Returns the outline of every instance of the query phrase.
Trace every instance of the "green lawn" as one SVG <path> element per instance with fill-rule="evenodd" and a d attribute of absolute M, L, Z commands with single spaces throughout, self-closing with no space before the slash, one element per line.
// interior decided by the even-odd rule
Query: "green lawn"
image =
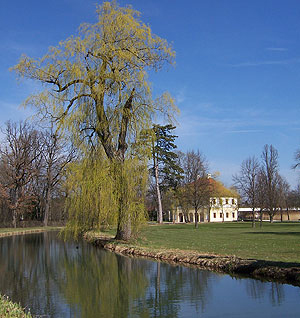
<path fill-rule="evenodd" d="M 274 261 L 295 262 L 300 263 L 300 223 L 264 223 L 261 229 L 257 223 L 256 228 L 251 228 L 251 223 L 245 222 L 238 223 L 213 223 L 199 224 L 199 228 L 195 229 L 193 224 L 181 224 L 149 225 L 144 227 L 140 233 L 140 237 L 134 244 L 144 247 L 159 249 L 169 249 L 192 250 L 202 253 L 210 253 L 224 255 L 235 255 L 242 258 L 249 258 Z"/>

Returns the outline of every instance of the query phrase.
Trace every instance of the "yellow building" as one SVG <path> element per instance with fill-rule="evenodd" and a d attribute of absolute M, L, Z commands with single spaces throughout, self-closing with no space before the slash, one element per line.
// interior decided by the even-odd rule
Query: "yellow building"
<path fill-rule="evenodd" d="M 211 178 L 210 177 L 209 182 L 211 196 L 209 201 L 209 205 L 202 207 L 198 210 L 198 222 L 228 222 L 237 221 L 238 217 L 238 195 L 234 190 L 226 188 L 222 183 Z M 191 207 L 185 211 L 181 207 L 177 207 L 177 208 L 173 215 L 173 219 L 177 223 L 191 222 L 195 222 L 195 210 Z"/>

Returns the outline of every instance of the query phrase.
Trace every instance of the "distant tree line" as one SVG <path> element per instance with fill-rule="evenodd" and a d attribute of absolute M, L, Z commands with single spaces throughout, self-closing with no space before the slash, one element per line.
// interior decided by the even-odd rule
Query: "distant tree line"
<path fill-rule="evenodd" d="M 300 187 L 298 186 L 295 190 L 291 190 L 290 186 L 286 179 L 279 173 L 278 152 L 273 145 L 265 145 L 263 148 L 261 155 L 260 160 L 254 156 L 249 157 L 242 162 L 239 173 L 233 176 L 234 184 L 241 196 L 241 203 L 243 206 L 250 207 L 252 211 L 252 226 L 255 227 L 255 217 L 258 210 L 261 226 L 263 219 L 263 214 L 267 213 L 272 224 L 275 215 L 280 213 L 281 221 L 283 220 L 283 214 L 285 210 L 289 221 L 289 207 L 300 207 Z M 296 159 L 299 163 L 299 152 L 297 152 Z M 296 168 L 299 164 L 298 162 L 294 167 Z"/>
<path fill-rule="evenodd" d="M 67 217 L 64 208 L 64 201 L 67 194 L 63 185 L 67 164 L 74 160 L 75 156 L 75 152 L 69 142 L 60 135 L 53 129 L 39 129 L 35 128 L 27 122 L 14 122 L 8 121 L 2 132 L 3 136 L 1 141 L 0 152 L 0 223 L 7 225 L 11 224 L 15 227 L 20 226 L 20 221 L 38 221 L 47 226 L 49 221 L 53 220 L 58 221 L 65 221 Z"/>
<path fill-rule="evenodd" d="M 52 127 L 45 129 L 37 129 L 27 122 L 16 122 L 8 121 L 2 131 L 2 137 L 0 149 L 0 224 L 18 226 L 27 221 L 37 221 L 47 226 L 50 221 L 66 222 L 68 215 L 68 194 L 72 199 L 77 190 L 81 193 L 89 192 L 94 207 L 100 192 L 93 193 L 91 186 L 93 175 L 89 175 L 83 170 L 84 157 L 80 157 L 69 139 L 61 135 Z M 162 223 L 163 219 L 167 221 L 173 221 L 173 212 L 180 205 L 186 221 L 190 223 L 189 212 L 192 208 L 195 213 L 195 226 L 198 227 L 199 210 L 204 207 L 209 207 L 213 189 L 207 177 L 209 170 L 209 164 L 204 155 L 199 151 L 190 150 L 185 153 L 177 150 L 176 141 L 177 136 L 173 132 L 176 127 L 170 124 L 164 125 L 156 124 L 141 137 L 142 143 L 149 143 L 151 151 L 148 155 L 149 169 L 148 189 L 144 198 L 146 204 L 147 218 Z M 234 185 L 240 196 L 240 205 L 250 207 L 252 211 L 252 221 L 254 227 L 257 212 L 262 223 L 263 214 L 268 214 L 271 223 L 276 214 L 281 214 L 281 220 L 284 212 L 289 219 L 288 208 L 300 206 L 300 185 L 292 191 L 288 182 L 279 174 L 278 151 L 271 145 L 264 145 L 260 160 L 255 157 L 250 157 L 242 162 L 239 173 L 233 176 Z M 104 179 L 106 174 L 104 166 L 93 165 L 93 171 L 102 170 L 97 174 Z M 110 199 L 110 207 L 101 205 L 103 215 L 114 206 Z M 81 188 L 74 188 L 71 183 L 81 184 Z M 137 187 L 134 193 L 144 196 Z M 72 165 L 71 173 L 67 174 L 67 168 Z M 90 209 L 79 204 L 78 209 Z M 83 185 L 84 181 L 88 181 L 86 191 Z M 79 168 L 78 173 L 74 168 L 77 164 Z M 87 194 L 85 194 L 83 199 L 87 202 Z M 91 210 L 90 215 L 96 213 Z M 296 163 L 295 168 L 300 164 Z"/>

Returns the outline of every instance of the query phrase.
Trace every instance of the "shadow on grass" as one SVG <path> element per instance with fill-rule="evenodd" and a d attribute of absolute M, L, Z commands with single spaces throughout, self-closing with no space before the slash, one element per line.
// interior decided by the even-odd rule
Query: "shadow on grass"
<path fill-rule="evenodd" d="M 285 268 L 300 267 L 300 263 L 298 262 L 292 262 L 274 261 L 262 260 L 256 259 L 252 259 L 255 260 L 258 267 L 272 267 Z"/>
<path fill-rule="evenodd" d="M 279 235 L 286 236 L 290 235 L 295 236 L 300 236 L 300 232 L 269 232 L 271 231 L 265 232 L 260 232 L 254 231 L 256 232 L 245 232 L 242 234 L 253 234 L 258 235 L 256 234 L 261 235 Z"/>

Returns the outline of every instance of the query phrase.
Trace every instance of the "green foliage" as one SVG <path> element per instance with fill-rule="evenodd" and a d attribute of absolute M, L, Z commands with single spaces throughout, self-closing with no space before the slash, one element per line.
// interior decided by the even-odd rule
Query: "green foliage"
<path fill-rule="evenodd" d="M 164 186 L 176 188 L 182 178 L 183 170 L 178 163 L 178 155 L 174 151 L 177 147 L 175 143 L 174 143 L 177 136 L 172 134 L 172 132 L 176 127 L 170 124 L 162 126 L 157 124 L 153 126 L 154 135 L 153 154 L 154 162 L 158 165 L 160 173 L 162 177 Z"/>
<path fill-rule="evenodd" d="M 44 57 L 35 59 L 23 56 L 14 69 L 20 77 L 36 80 L 45 86 L 45 90 L 37 95 L 30 96 L 24 104 L 36 106 L 38 113 L 49 116 L 57 122 L 57 126 L 71 135 L 77 147 L 85 153 L 95 149 L 99 152 L 103 150 L 110 163 L 105 161 L 95 163 L 95 158 L 90 162 L 84 160 L 72 168 L 74 177 L 70 182 L 72 191 L 69 205 L 71 222 L 74 226 L 74 232 L 77 236 L 82 231 L 97 225 L 114 223 L 115 216 L 108 216 L 109 212 L 116 209 L 118 214 L 118 228 L 121 234 L 122 224 L 129 223 L 135 224 L 136 214 L 131 212 L 139 207 L 132 192 L 139 182 L 130 183 L 136 172 L 130 157 L 132 147 L 141 131 L 150 127 L 157 112 L 170 119 L 176 109 L 173 98 L 166 92 L 156 99 L 153 98 L 147 71 L 152 70 L 158 71 L 165 63 L 172 63 L 175 54 L 168 42 L 152 33 L 150 28 L 139 19 L 140 14 L 129 6 L 120 8 L 116 2 L 105 2 L 97 8 L 98 20 L 95 24 L 81 24 L 78 34 L 63 41 L 56 47 L 52 47 Z M 96 211 L 92 213 L 93 204 L 100 193 L 102 199 L 95 205 Z M 93 175 L 94 168 L 97 172 L 97 176 Z M 113 177 L 116 184 L 112 183 Z M 130 231 L 128 226 L 128 237 Z"/>
<path fill-rule="evenodd" d="M 135 158 L 125 160 L 121 166 L 119 162 L 111 162 L 102 154 L 97 153 L 93 158 L 89 157 L 83 159 L 79 162 L 73 163 L 69 170 L 67 181 L 67 187 L 69 195 L 67 202 L 69 213 L 69 221 L 65 230 L 65 235 L 77 237 L 89 230 L 106 228 L 117 225 L 119 221 L 119 210 L 121 205 L 124 210 L 126 215 L 130 217 L 133 233 L 137 233 L 139 226 L 145 221 L 144 195 L 147 184 L 147 169 L 144 163 Z M 122 199 L 122 204 L 119 203 Z"/>
<path fill-rule="evenodd" d="M 119 149 L 120 133 L 125 134 L 128 140 L 135 137 L 136 132 L 150 125 L 157 109 L 167 116 L 172 116 L 175 108 L 173 99 L 166 93 L 154 100 L 152 96 L 150 85 L 147 76 L 147 69 L 159 70 L 165 62 L 172 63 L 175 53 L 165 40 L 152 33 L 150 28 L 139 19 L 139 13 L 130 7 L 120 7 L 114 2 L 105 2 L 97 8 L 98 17 L 98 23 L 81 25 L 78 35 L 73 36 L 62 42 L 56 47 L 51 47 L 45 56 L 36 60 L 23 55 L 18 65 L 13 68 L 19 76 L 33 79 L 45 84 L 45 90 L 39 94 L 30 96 L 24 104 L 36 106 L 38 112 L 43 114 L 47 113 L 57 120 L 59 126 L 72 132 L 73 137 L 78 141 L 94 139 L 94 143 L 103 145 L 108 157 L 114 157 Z"/>
<path fill-rule="evenodd" d="M 4 296 L 0 295 L 0 317 L 3 318 L 30 318 L 32 317 L 30 313 L 25 313 L 25 312 L 21 306 L 10 301 L 9 298 Z"/>

